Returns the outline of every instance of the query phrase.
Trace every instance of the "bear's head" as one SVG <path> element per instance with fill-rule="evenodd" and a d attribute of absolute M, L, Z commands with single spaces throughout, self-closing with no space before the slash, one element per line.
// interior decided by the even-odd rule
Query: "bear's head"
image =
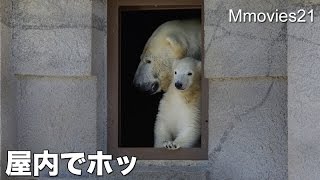
<path fill-rule="evenodd" d="M 183 91 L 188 90 L 190 87 L 195 86 L 199 87 L 200 86 L 201 66 L 201 61 L 199 61 L 195 59 L 190 57 L 187 57 L 182 59 L 174 61 L 173 66 L 173 74 L 174 72 L 173 82 L 176 89 Z"/>
<path fill-rule="evenodd" d="M 166 91 L 171 83 L 172 77 L 172 64 L 175 59 L 180 59 L 186 56 L 187 49 L 187 45 L 186 38 L 181 36 L 173 35 L 166 35 L 164 36 L 152 36 L 146 44 L 142 54 L 140 58 L 141 60 L 135 74 L 134 81 L 134 85 L 141 90 L 149 94 L 154 94 L 161 91 Z"/>

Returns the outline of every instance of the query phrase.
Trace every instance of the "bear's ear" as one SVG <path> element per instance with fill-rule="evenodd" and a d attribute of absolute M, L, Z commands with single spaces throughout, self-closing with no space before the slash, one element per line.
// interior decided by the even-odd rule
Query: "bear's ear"
<path fill-rule="evenodd" d="M 187 43 L 180 38 L 180 39 L 175 35 L 170 35 L 166 37 L 166 40 L 173 51 L 175 55 L 175 59 L 180 59 L 186 56 L 187 52 Z"/>

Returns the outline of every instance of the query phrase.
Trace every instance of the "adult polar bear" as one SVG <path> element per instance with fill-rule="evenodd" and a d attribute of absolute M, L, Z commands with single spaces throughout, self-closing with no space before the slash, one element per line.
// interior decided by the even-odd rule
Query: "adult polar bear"
<path fill-rule="evenodd" d="M 201 25 L 200 20 L 192 19 L 194 20 L 177 20 L 169 21 L 159 26 L 153 33 L 147 42 L 140 58 L 141 60 L 135 74 L 134 81 L 134 85 L 143 91 L 149 94 L 154 94 L 158 92 L 162 91 L 166 92 L 171 82 L 172 78 L 172 64 L 175 59 L 181 59 L 185 57 L 192 57 L 196 59 L 200 59 L 201 47 Z"/>

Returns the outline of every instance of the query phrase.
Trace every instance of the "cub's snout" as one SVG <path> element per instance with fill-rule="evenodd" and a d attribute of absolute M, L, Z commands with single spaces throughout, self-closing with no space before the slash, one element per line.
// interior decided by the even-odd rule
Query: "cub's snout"
<path fill-rule="evenodd" d="M 183 84 L 180 82 L 176 82 L 175 85 L 176 88 L 180 90 L 183 90 Z"/>

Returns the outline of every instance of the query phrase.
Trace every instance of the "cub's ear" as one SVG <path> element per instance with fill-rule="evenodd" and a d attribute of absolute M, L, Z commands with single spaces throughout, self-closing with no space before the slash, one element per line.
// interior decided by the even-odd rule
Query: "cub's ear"
<path fill-rule="evenodd" d="M 186 56 L 187 54 L 187 43 L 185 39 L 181 38 L 180 38 L 176 35 L 168 35 L 166 38 L 166 40 L 173 51 L 175 55 L 175 59 L 180 59 Z"/>

